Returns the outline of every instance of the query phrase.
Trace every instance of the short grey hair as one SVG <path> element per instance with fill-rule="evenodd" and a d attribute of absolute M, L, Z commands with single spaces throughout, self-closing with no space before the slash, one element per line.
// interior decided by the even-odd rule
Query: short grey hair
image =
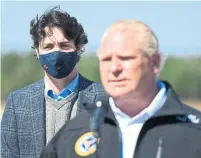
<path fill-rule="evenodd" d="M 159 51 L 159 45 L 158 40 L 156 36 L 150 28 L 145 24 L 139 21 L 131 20 L 121 20 L 123 21 L 119 21 L 111 25 L 105 32 L 101 40 L 101 44 L 108 32 L 116 28 L 123 29 L 127 29 L 131 28 L 131 29 L 135 30 L 135 35 L 138 40 L 140 43 L 140 49 L 146 53 L 150 56 L 154 53 L 158 51 Z"/>

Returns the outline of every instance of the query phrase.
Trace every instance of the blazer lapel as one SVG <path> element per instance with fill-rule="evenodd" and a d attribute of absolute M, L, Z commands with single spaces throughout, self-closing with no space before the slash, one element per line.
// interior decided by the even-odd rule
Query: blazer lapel
<path fill-rule="evenodd" d="M 92 88 L 92 86 L 91 86 L 93 82 L 90 81 L 85 78 L 80 74 L 78 75 L 80 75 L 79 78 L 79 84 L 78 91 L 79 89 L 78 100 L 78 104 L 77 115 L 79 115 L 79 113 L 84 112 L 86 112 L 85 105 L 88 104 L 92 104 L 94 102 L 95 98 L 95 94 L 94 94 L 91 92 Z"/>
<path fill-rule="evenodd" d="M 31 121 L 33 128 L 33 136 L 35 141 L 34 143 L 34 147 L 38 157 L 42 149 L 46 143 L 45 126 L 45 108 L 44 91 L 44 81 L 43 79 L 36 83 L 36 84 L 33 88 L 33 89 L 30 95 L 31 113 L 32 119 L 32 123 Z"/>

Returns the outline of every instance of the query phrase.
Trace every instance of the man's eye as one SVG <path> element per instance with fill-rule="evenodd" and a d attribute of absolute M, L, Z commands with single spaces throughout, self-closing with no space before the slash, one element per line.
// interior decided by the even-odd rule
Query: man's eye
<path fill-rule="evenodd" d="M 104 58 L 101 60 L 106 62 L 107 61 L 111 61 L 111 58 L 107 57 L 109 58 Z"/>
<path fill-rule="evenodd" d="M 136 58 L 132 56 L 128 56 L 126 57 L 120 57 L 121 60 L 131 60 Z"/>
<path fill-rule="evenodd" d="M 43 48 L 45 49 L 49 49 L 53 48 L 49 45 L 48 45 Z"/>
<path fill-rule="evenodd" d="M 68 45 L 63 45 L 60 47 L 65 48 L 72 48 Z"/>
<path fill-rule="evenodd" d="M 67 44 L 63 44 L 59 46 L 61 47 L 60 48 L 64 50 L 72 49 L 73 47 L 71 45 Z"/>

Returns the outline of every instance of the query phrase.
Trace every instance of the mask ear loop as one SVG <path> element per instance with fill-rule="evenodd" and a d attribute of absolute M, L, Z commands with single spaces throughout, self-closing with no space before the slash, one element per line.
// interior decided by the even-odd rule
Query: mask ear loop
<path fill-rule="evenodd" d="M 38 60 L 39 58 L 39 53 L 37 49 L 35 47 L 34 51 L 35 49 L 35 52 L 34 57 L 35 55 Z"/>
<path fill-rule="evenodd" d="M 30 47 L 34 50 L 34 55 L 38 60 L 39 58 L 39 54 L 37 48 L 34 47 L 34 46 Z"/>
<path fill-rule="evenodd" d="M 85 48 L 83 46 L 81 49 L 77 51 L 78 55 L 77 63 L 78 61 L 79 63 L 80 57 L 81 59 L 81 54 L 85 52 Z"/>

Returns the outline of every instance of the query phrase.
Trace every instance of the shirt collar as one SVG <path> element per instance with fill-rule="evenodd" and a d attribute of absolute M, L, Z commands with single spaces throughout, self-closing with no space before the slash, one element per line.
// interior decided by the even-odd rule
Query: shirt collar
<path fill-rule="evenodd" d="M 119 123 L 119 119 L 126 119 L 128 123 L 129 122 L 134 122 L 138 120 L 142 122 L 144 122 L 149 118 L 155 114 L 163 105 L 165 102 L 167 97 L 166 88 L 165 84 L 161 81 L 158 80 L 157 82 L 158 86 L 159 84 L 160 90 L 151 103 L 151 104 L 137 115 L 132 118 L 123 112 L 118 108 L 116 106 L 112 97 L 109 98 L 110 105 L 112 110 L 113 111 L 116 118 Z"/>
<path fill-rule="evenodd" d="M 72 92 L 75 90 L 78 85 L 79 79 L 79 73 L 77 73 L 75 78 L 71 81 L 69 85 L 65 86 L 67 87 L 63 89 L 58 95 L 60 95 L 63 91 L 67 89 L 71 91 Z M 48 94 L 48 91 L 51 90 L 53 91 L 48 82 L 46 79 L 47 78 L 44 78 L 45 88 L 45 94 Z"/>
<path fill-rule="evenodd" d="M 67 89 L 68 89 L 72 92 L 75 90 L 78 84 L 79 80 L 79 75 L 77 72 L 76 76 L 66 88 Z"/>

